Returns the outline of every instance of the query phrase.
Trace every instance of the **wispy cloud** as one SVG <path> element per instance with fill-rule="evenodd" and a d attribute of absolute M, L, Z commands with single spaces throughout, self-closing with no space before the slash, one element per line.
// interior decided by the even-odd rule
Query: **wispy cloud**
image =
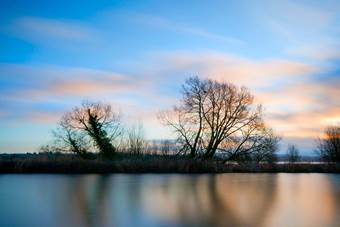
<path fill-rule="evenodd" d="M 42 124 L 54 124 L 59 121 L 61 117 L 64 113 L 60 111 L 37 111 L 33 112 L 30 112 L 25 115 L 21 120 L 23 121 L 27 121 Z"/>
<path fill-rule="evenodd" d="M 279 40 L 288 46 L 293 45 L 302 45 L 308 42 L 314 43 L 316 44 L 321 43 L 330 38 L 336 37 L 336 33 L 333 28 L 338 27 L 337 24 L 338 19 L 337 15 L 340 8 L 339 4 L 335 1 L 325 1 L 317 4 L 315 3 L 306 4 L 298 1 L 284 0 L 280 0 L 278 1 L 274 1 L 253 5 L 249 5 L 249 12 L 258 23 L 262 27 L 266 29 Z"/>
<path fill-rule="evenodd" d="M 125 75 L 109 71 L 98 70 L 86 68 L 66 67 L 44 66 L 28 66 L 12 64 L 1 64 L 0 71 L 5 76 L 1 79 L 11 78 L 13 86 L 7 86 L 7 92 L 2 95 L 6 96 L 42 99 L 50 97 L 91 96 L 95 96 L 99 94 L 112 94 L 126 92 L 130 93 L 136 89 L 140 84 L 145 82 L 129 75 Z M 22 89 L 15 86 L 16 83 L 23 84 Z"/>
<path fill-rule="evenodd" d="M 338 43 L 326 44 L 325 43 L 321 44 L 316 44 L 312 45 L 312 44 L 308 45 L 304 45 L 294 48 L 288 48 L 287 53 L 293 56 L 298 56 L 303 57 L 308 59 L 325 61 L 326 60 L 340 59 L 340 41 L 339 39 Z"/>
<path fill-rule="evenodd" d="M 336 1 L 309 2 L 286 0 L 279 0 L 277 1 L 270 1 L 265 4 L 261 1 L 251 4 L 244 5 L 248 9 L 249 15 L 259 26 L 261 31 L 265 32 L 267 36 L 263 36 L 263 40 L 270 40 L 275 43 L 277 49 L 279 53 L 281 49 L 283 55 L 288 55 L 294 58 L 298 57 L 310 61 L 317 61 L 323 65 L 326 61 L 340 58 L 340 45 L 339 20 L 340 4 Z M 266 49 L 267 45 L 262 47 Z"/>
<path fill-rule="evenodd" d="M 185 23 L 181 23 L 175 22 L 166 18 L 145 14 L 129 12 L 126 12 L 126 16 L 130 21 L 134 21 L 136 23 L 143 24 L 149 26 L 156 27 L 160 29 L 168 30 L 174 32 L 188 34 L 194 36 L 200 37 L 205 39 L 218 42 L 222 42 L 230 44 L 238 45 L 242 45 L 243 41 L 237 38 L 220 34 L 215 33 L 200 27 L 193 26 Z"/>
<path fill-rule="evenodd" d="M 71 20 L 57 19 L 52 19 L 36 17 L 22 17 L 15 20 L 13 24 L 11 29 L 13 33 L 23 38 L 28 39 L 35 42 L 47 42 L 50 40 L 56 40 L 78 42 L 91 42 L 99 37 L 98 32 L 94 28 L 87 25 L 78 21 Z"/>
<path fill-rule="evenodd" d="M 285 137 L 300 138 L 304 138 L 315 139 L 323 135 L 323 130 L 329 125 L 334 125 L 340 123 L 340 108 L 336 107 L 331 107 L 321 110 L 300 110 L 296 112 L 293 112 L 282 114 L 282 112 L 272 113 L 268 114 L 267 117 L 268 122 L 275 127 L 277 131 L 281 133 Z"/>
<path fill-rule="evenodd" d="M 156 58 L 161 59 L 159 65 L 167 65 L 163 70 L 181 71 L 185 75 L 193 75 L 197 74 L 206 76 L 218 80 L 231 82 L 240 85 L 248 86 L 254 88 L 259 87 L 272 86 L 276 83 L 299 77 L 302 78 L 309 76 L 320 71 L 318 67 L 303 62 L 284 59 L 256 59 L 246 58 L 215 52 L 198 52 L 194 53 L 186 52 L 177 52 L 173 53 L 169 53 L 161 54 Z"/>
<path fill-rule="evenodd" d="M 130 91 L 138 88 L 137 83 L 133 84 L 129 81 L 125 79 L 119 79 L 113 76 L 110 78 L 108 78 L 101 81 L 96 80 L 84 79 L 71 79 L 66 81 L 62 81 L 51 84 L 47 87 L 49 91 L 53 94 L 66 95 L 64 96 L 70 95 L 74 96 L 75 95 L 82 96 L 86 94 L 111 93 L 110 92 L 116 93 L 121 92 L 132 92 Z"/>
<path fill-rule="evenodd" d="M 326 126 L 340 123 L 340 103 L 338 97 L 340 97 L 340 79 L 323 79 L 311 78 L 307 81 L 294 83 L 276 90 L 267 92 L 258 92 L 257 96 L 264 104 L 267 109 L 267 120 L 272 125 L 286 137 L 305 138 L 314 139 L 322 135 L 322 132 Z"/>

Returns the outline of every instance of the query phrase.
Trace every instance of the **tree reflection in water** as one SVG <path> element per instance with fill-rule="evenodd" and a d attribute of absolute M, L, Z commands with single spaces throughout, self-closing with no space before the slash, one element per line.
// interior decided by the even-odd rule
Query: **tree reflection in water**
<path fill-rule="evenodd" d="M 261 226 L 275 200 L 276 186 L 276 178 L 269 175 L 263 175 L 258 178 L 253 175 L 231 175 L 226 178 L 225 175 L 203 175 L 205 176 L 188 177 L 184 176 L 179 179 L 169 177 L 168 181 L 164 183 L 166 187 L 155 187 L 152 192 L 153 196 L 145 196 L 145 205 L 150 211 L 150 215 L 155 214 L 161 216 L 165 219 L 171 220 L 175 219 L 177 223 L 181 223 L 185 225 L 214 226 Z M 148 201 L 148 199 L 152 200 L 155 202 Z"/>
<path fill-rule="evenodd" d="M 196 226 L 340 226 L 340 176 L 335 174 L 205 174 L 198 175 L 158 174 L 144 174 L 136 175 L 113 174 L 111 175 L 33 175 L 28 176 L 14 175 L 0 177 L 0 197 L 1 201 L 0 212 L 0 226 L 45 226 Z"/>
<path fill-rule="evenodd" d="M 315 225 L 332 226 L 340 221 L 337 214 L 339 210 L 339 188 L 335 189 L 329 181 L 328 176 L 318 174 L 311 180 L 308 175 L 252 174 L 230 174 L 208 175 L 98 175 L 76 177 L 69 182 L 68 189 L 65 193 L 68 203 L 69 211 L 72 215 L 68 215 L 76 226 L 159 226 L 246 226 L 285 226 L 294 223 L 301 226 L 307 225 L 311 226 Z M 312 206 L 314 200 L 322 210 Z M 317 185 L 322 185 L 321 190 Z"/>

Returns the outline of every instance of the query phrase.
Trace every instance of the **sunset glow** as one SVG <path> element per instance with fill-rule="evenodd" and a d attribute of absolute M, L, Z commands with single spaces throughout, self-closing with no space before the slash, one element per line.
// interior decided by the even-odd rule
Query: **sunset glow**
<path fill-rule="evenodd" d="M 312 154 L 316 138 L 321 137 L 325 126 L 340 124 L 340 1 L 298 1 L 282 0 L 273 2 L 269 1 L 211 1 L 207 2 L 201 1 L 92 1 L 57 1 L 53 4 L 37 0 L 16 2 L 4 0 L 0 2 L 0 151 L 9 153 L 22 152 L 35 152 L 39 146 L 51 139 L 51 131 L 64 112 L 85 100 L 108 102 L 121 113 L 126 124 L 133 122 L 143 123 L 147 139 L 157 139 L 174 138 L 171 129 L 165 127 L 156 119 L 159 111 L 170 108 L 178 102 L 181 85 L 186 78 L 197 75 L 202 78 L 209 78 L 248 87 L 255 96 L 256 102 L 263 104 L 266 122 L 283 138 L 280 150 L 285 150 L 288 143 L 295 143 L 304 154 Z"/>

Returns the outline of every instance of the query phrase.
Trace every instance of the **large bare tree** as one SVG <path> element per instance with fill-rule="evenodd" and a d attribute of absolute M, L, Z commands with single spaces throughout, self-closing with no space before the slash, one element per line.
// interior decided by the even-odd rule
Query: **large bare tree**
<path fill-rule="evenodd" d="M 267 132 L 262 121 L 261 110 L 261 105 L 254 105 L 254 98 L 248 90 L 244 87 L 240 88 L 232 84 L 208 79 L 201 79 L 197 77 L 192 77 L 184 82 L 182 89 L 182 99 L 180 105 L 174 107 L 172 111 L 163 112 L 160 116 L 162 121 L 173 128 L 176 133 L 183 152 L 189 152 L 192 157 L 199 155 L 205 158 L 211 158 L 215 155 L 217 151 L 226 151 L 231 156 L 235 156 L 241 153 L 245 153 L 246 148 L 250 153 L 261 147 L 260 143 L 267 137 Z M 233 151 L 227 148 L 234 143 Z M 256 136 L 253 135 L 256 131 Z"/>

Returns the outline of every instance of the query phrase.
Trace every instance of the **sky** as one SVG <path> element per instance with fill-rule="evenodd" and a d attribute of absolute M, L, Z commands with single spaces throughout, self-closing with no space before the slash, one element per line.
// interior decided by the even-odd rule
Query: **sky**
<path fill-rule="evenodd" d="M 146 139 L 174 138 L 171 129 L 163 126 L 157 118 L 157 113 L 178 103 L 181 85 L 190 75 L 213 79 L 248 87 L 255 97 L 256 103 L 263 103 L 265 121 L 282 139 L 280 150 L 284 151 L 288 144 L 295 144 L 303 154 L 314 154 L 317 139 L 327 125 L 340 124 L 340 1 L 245 1 L 241 0 L 233 1 L 148 1 L 94 1 L 78 0 L 72 1 L 0 0 L 0 153 L 36 152 L 39 146 L 48 143 L 52 138 L 51 132 L 62 115 L 84 100 L 109 102 L 116 111 L 122 113 L 124 125 L 144 124 Z"/>

